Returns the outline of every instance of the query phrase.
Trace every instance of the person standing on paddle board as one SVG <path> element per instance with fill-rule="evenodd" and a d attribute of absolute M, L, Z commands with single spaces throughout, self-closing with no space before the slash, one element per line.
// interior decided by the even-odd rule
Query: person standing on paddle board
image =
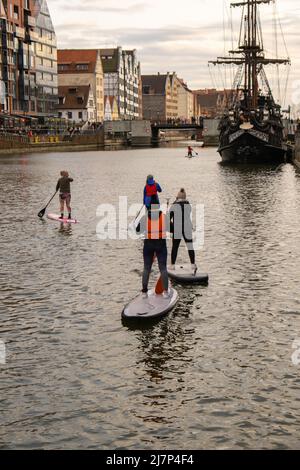
<path fill-rule="evenodd" d="M 145 216 L 141 220 L 136 229 L 138 234 L 144 234 L 145 236 L 143 252 L 144 264 L 144 268 L 142 282 L 142 290 L 143 298 L 148 298 L 148 287 L 150 275 L 155 257 L 157 257 L 164 291 L 163 292 L 163 298 L 169 298 L 169 285 L 167 267 L 167 222 L 165 214 L 160 210 L 160 206 L 158 205 L 152 205 Z"/>
<path fill-rule="evenodd" d="M 70 207 L 71 199 L 71 190 L 70 185 L 73 181 L 73 179 L 69 177 L 69 173 L 66 171 L 61 171 L 61 178 L 57 181 L 56 191 L 60 191 L 59 197 L 60 203 L 60 207 L 61 217 L 59 218 L 63 219 L 64 217 L 64 206 L 66 203 L 66 207 L 68 212 L 68 218 L 70 221 L 71 217 L 71 205 Z"/>
<path fill-rule="evenodd" d="M 193 157 L 193 150 L 194 150 L 190 145 L 188 148 L 188 157 L 191 158 Z"/>
<path fill-rule="evenodd" d="M 192 214 L 192 208 L 187 198 L 186 192 L 183 187 L 179 192 L 175 201 L 172 205 L 169 212 L 170 224 L 170 229 L 172 236 L 171 270 L 175 268 L 179 247 L 183 238 L 187 246 L 191 264 L 192 266 L 192 270 L 196 272 L 197 268 L 195 261 L 195 253 L 193 245 L 193 229 L 191 216 Z"/>
<path fill-rule="evenodd" d="M 159 193 L 163 192 L 160 186 L 154 179 L 153 175 L 148 175 L 145 188 L 144 189 L 144 203 L 145 207 L 149 210 L 152 204 L 156 204 L 159 205 L 160 203 L 158 193 Z"/>

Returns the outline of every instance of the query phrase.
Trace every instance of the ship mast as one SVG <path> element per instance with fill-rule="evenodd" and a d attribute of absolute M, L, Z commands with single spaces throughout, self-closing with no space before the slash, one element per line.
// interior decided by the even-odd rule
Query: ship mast
<path fill-rule="evenodd" d="M 243 38 L 239 45 L 238 50 L 228 51 L 232 56 L 224 57 L 219 57 L 214 61 L 209 62 L 215 65 L 224 64 L 244 65 L 244 88 L 243 90 L 249 109 L 257 109 L 257 104 L 259 91 L 258 84 L 258 75 L 263 71 L 263 65 L 272 64 L 290 64 L 290 59 L 269 59 L 265 57 L 264 52 L 262 38 L 260 35 L 260 23 L 258 13 L 258 4 L 270 4 L 275 0 L 244 0 L 246 1 L 231 3 L 231 8 L 242 7 L 246 13 L 242 21 L 241 31 L 243 31 Z M 272 98 L 271 89 L 269 93 Z"/>

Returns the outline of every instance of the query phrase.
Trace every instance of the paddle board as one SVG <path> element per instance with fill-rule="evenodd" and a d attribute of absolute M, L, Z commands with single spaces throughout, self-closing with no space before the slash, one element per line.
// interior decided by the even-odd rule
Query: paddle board
<path fill-rule="evenodd" d="M 65 216 L 62 220 L 59 215 L 55 214 L 47 214 L 47 218 L 51 220 L 56 221 L 61 223 L 70 224 L 75 224 L 80 223 L 75 219 L 69 219 L 66 217 Z"/>
<path fill-rule="evenodd" d="M 154 289 L 148 292 L 148 298 L 143 299 L 141 294 L 137 297 L 125 307 L 122 313 L 123 319 L 130 320 L 142 320 L 153 319 L 161 317 L 165 315 L 171 311 L 176 305 L 178 300 L 178 294 L 176 290 L 170 287 L 170 296 L 167 300 L 161 294 L 157 295 Z"/>
<path fill-rule="evenodd" d="M 207 284 L 209 279 L 209 275 L 205 273 L 201 273 L 198 271 L 195 272 L 192 268 L 190 264 L 188 265 L 175 265 L 175 269 L 171 269 L 171 266 L 168 266 L 168 273 L 169 277 L 179 283 L 184 284 Z"/>

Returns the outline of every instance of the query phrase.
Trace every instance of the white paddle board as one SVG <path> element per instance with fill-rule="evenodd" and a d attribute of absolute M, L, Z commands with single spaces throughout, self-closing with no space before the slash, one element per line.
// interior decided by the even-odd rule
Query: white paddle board
<path fill-rule="evenodd" d="M 66 217 L 65 217 L 62 219 L 59 215 L 55 214 L 47 214 L 47 218 L 51 220 L 56 221 L 61 223 L 70 224 L 75 224 L 80 223 L 75 219 L 69 219 Z"/>
<path fill-rule="evenodd" d="M 169 277 L 179 283 L 184 284 L 207 284 L 209 280 L 209 275 L 205 273 L 201 273 L 198 271 L 195 272 L 192 268 L 190 264 L 185 265 L 175 265 L 175 269 L 171 269 L 171 266 L 168 266 L 168 273 Z"/>
<path fill-rule="evenodd" d="M 176 305 L 178 300 L 178 294 L 176 290 L 170 287 L 170 297 L 166 299 L 160 294 L 156 294 L 154 289 L 148 292 L 148 298 L 143 299 L 141 294 L 137 297 L 125 307 L 122 313 L 123 319 L 132 320 L 142 320 L 158 318 L 163 316 L 170 312 Z"/>

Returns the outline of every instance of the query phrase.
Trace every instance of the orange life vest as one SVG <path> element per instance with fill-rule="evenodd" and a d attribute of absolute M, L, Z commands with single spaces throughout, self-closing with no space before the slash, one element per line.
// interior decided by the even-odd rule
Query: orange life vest
<path fill-rule="evenodd" d="M 152 240 L 166 239 L 166 225 L 165 214 L 161 213 L 158 219 L 154 220 L 150 218 L 148 218 L 147 237 L 147 239 Z"/>

